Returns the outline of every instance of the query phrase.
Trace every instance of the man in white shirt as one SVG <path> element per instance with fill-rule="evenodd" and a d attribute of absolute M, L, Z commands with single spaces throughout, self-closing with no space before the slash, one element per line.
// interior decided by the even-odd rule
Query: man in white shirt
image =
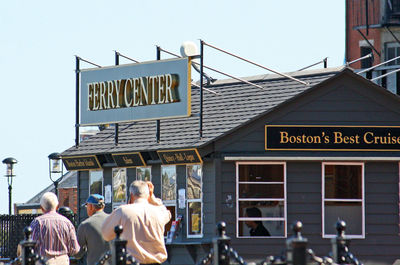
<path fill-rule="evenodd" d="M 130 186 L 130 195 L 129 204 L 121 206 L 113 211 L 105 220 L 102 227 L 102 235 L 105 240 L 109 241 L 115 238 L 114 227 L 118 225 L 122 225 L 123 231 L 120 238 L 127 240 L 127 252 L 131 255 L 141 264 L 162 264 L 167 258 L 167 253 L 164 241 L 164 228 L 171 218 L 171 214 L 163 204 L 161 200 L 155 197 L 153 193 L 154 187 L 152 183 L 136 180 Z"/>

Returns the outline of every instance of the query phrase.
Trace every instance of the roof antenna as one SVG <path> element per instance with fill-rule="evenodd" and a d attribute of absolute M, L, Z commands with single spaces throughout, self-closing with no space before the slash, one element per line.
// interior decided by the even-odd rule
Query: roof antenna
<path fill-rule="evenodd" d="M 191 41 L 184 41 L 180 48 L 180 53 L 182 57 L 189 57 L 198 56 L 199 54 L 197 47 L 195 43 Z M 217 80 L 218 79 L 213 78 L 205 73 L 203 71 L 203 75 L 207 80 L 207 85 L 209 85 Z M 196 65 L 193 61 L 191 64 L 194 69 L 199 73 L 200 73 L 200 69 L 197 64 Z M 198 59 L 194 59 L 192 60 L 196 60 Z"/>

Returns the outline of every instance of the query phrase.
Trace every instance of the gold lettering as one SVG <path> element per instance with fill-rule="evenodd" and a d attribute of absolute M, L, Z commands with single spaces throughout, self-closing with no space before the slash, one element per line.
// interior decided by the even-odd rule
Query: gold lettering
<path fill-rule="evenodd" d="M 373 137 L 373 134 L 372 132 L 366 132 L 364 135 L 363 140 L 364 138 L 364 142 L 368 144 L 372 144 L 373 142 L 373 138 L 372 139 L 369 137 Z"/>

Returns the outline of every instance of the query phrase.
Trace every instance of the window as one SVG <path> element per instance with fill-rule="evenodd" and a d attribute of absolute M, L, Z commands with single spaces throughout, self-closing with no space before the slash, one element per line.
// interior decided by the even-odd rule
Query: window
<path fill-rule="evenodd" d="M 170 230 L 172 223 L 176 218 L 176 185 L 177 187 L 176 180 L 176 166 L 161 166 L 161 180 L 162 186 L 161 193 L 161 197 L 164 204 L 171 213 L 172 217 L 170 221 L 165 227 L 165 233 L 164 235 L 166 236 L 168 231 Z"/>
<path fill-rule="evenodd" d="M 372 66 L 373 60 L 372 58 L 366 58 L 368 59 L 363 59 L 361 62 L 361 67 L 362 69 L 369 68 Z M 367 47 L 361 46 L 360 49 L 360 57 L 363 57 L 367 55 L 372 53 L 372 49 L 371 47 Z M 371 79 L 370 77 L 369 79 Z"/>
<path fill-rule="evenodd" d="M 246 162 L 237 162 L 236 167 L 237 190 L 236 203 L 237 237 L 286 237 L 286 163 Z"/>
<path fill-rule="evenodd" d="M 359 238 L 364 238 L 365 234 L 364 207 L 364 163 L 322 163 L 322 192 L 323 200 L 322 213 L 323 237 L 334 237 L 337 233 L 335 226 L 338 220 L 338 219 L 346 221 L 346 233 L 348 237 Z"/>
<path fill-rule="evenodd" d="M 122 204 L 128 203 L 127 202 L 127 169 L 125 168 L 114 168 L 112 171 L 112 179 L 113 195 L 112 199 L 113 207 L 114 208 Z"/>
<path fill-rule="evenodd" d="M 89 171 L 89 194 L 98 194 L 103 195 L 103 171 Z"/>
<path fill-rule="evenodd" d="M 385 46 L 386 50 L 385 55 L 385 61 L 392 59 L 396 57 L 400 56 L 400 48 L 399 44 L 395 43 L 386 43 Z M 389 65 L 400 65 L 400 59 L 397 59 L 386 64 Z"/>
<path fill-rule="evenodd" d="M 139 180 L 147 181 L 151 181 L 151 167 L 137 167 L 137 175 L 136 179 Z"/>
<path fill-rule="evenodd" d="M 202 212 L 202 165 L 186 165 L 186 186 L 187 208 L 187 238 L 196 237 L 203 237 Z"/>

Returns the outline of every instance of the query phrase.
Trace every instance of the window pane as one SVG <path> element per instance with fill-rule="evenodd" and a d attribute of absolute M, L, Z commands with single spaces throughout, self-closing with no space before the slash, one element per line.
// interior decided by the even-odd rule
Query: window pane
<path fill-rule="evenodd" d="M 90 171 L 89 182 L 89 193 L 92 194 L 98 194 L 103 195 L 102 189 L 103 175 L 103 171 Z"/>
<path fill-rule="evenodd" d="M 151 181 L 151 167 L 137 167 L 137 180 L 147 181 Z"/>
<path fill-rule="evenodd" d="M 282 184 L 239 184 L 239 198 L 284 198 L 284 185 Z"/>
<path fill-rule="evenodd" d="M 201 209 L 201 202 L 189 202 L 188 205 L 188 235 L 200 235 L 201 233 L 201 224 L 202 226 L 201 217 L 202 216 Z"/>
<path fill-rule="evenodd" d="M 171 229 L 172 221 L 175 221 L 176 217 L 176 209 L 175 211 L 176 207 L 177 206 L 166 206 L 166 207 L 171 213 L 171 219 L 165 226 L 164 236 L 167 236 L 168 231 Z"/>
<path fill-rule="evenodd" d="M 284 217 L 284 202 L 282 201 L 261 201 L 263 202 L 255 201 L 239 201 L 239 217 Z M 255 208 L 259 210 L 259 216 L 253 216 L 255 215 L 253 214 L 258 212 L 252 208 Z"/>
<path fill-rule="evenodd" d="M 176 200 L 176 166 L 162 166 L 161 168 L 162 182 L 162 201 L 169 200 L 167 201 Z"/>
<path fill-rule="evenodd" d="M 362 199 L 362 178 L 361 173 L 362 167 L 359 165 L 325 165 L 325 198 L 342 199 Z"/>
<path fill-rule="evenodd" d="M 274 164 L 276 165 L 239 165 L 239 181 L 244 182 L 284 182 L 283 169 L 283 165 Z"/>
<path fill-rule="evenodd" d="M 387 60 L 394 58 L 395 58 L 395 49 L 394 47 L 390 47 L 388 48 L 387 49 Z M 395 63 L 396 62 L 392 61 L 387 64 L 389 65 L 394 65 Z"/>
<path fill-rule="evenodd" d="M 346 228 L 345 232 L 349 235 L 362 235 L 362 202 L 325 202 L 325 234 L 332 234 L 336 236 L 337 232 L 335 227 L 338 220 L 344 220 L 346 223 Z"/>
<path fill-rule="evenodd" d="M 249 221 L 239 221 L 239 236 L 265 237 L 270 236 L 284 236 L 285 232 L 285 222 L 283 221 L 253 221 L 247 220 Z"/>
<path fill-rule="evenodd" d="M 112 174 L 113 195 L 113 203 L 126 203 L 127 199 L 127 187 L 126 189 L 127 177 L 126 170 L 125 168 L 121 169 L 113 169 Z"/>
<path fill-rule="evenodd" d="M 201 199 L 201 195 L 202 167 L 201 165 L 188 165 L 187 168 L 187 189 L 186 193 L 187 195 L 187 199 Z"/>

